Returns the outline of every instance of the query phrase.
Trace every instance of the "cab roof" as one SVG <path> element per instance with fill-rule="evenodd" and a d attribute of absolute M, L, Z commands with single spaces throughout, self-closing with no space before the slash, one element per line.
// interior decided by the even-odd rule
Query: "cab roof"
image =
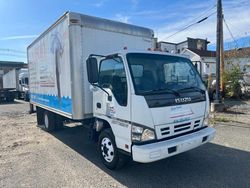
<path fill-rule="evenodd" d="M 167 52 L 156 51 L 148 50 L 120 50 L 112 54 L 106 54 L 106 56 L 110 56 L 117 55 L 117 54 L 124 55 L 124 56 L 129 53 L 136 53 L 147 54 L 151 54 L 164 55 L 169 56 L 180 57 L 189 59 L 190 58 L 186 55 L 179 54 L 175 54 Z"/>

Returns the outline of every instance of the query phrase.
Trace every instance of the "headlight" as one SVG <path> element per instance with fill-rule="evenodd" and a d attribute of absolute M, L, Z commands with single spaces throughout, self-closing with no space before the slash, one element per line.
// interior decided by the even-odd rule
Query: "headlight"
<path fill-rule="evenodd" d="M 155 135 L 154 131 L 147 128 L 142 127 L 137 125 L 132 125 L 131 133 L 132 141 L 137 142 L 141 142 L 146 141 L 153 140 L 155 139 Z"/>
<path fill-rule="evenodd" d="M 132 129 L 132 133 L 136 133 L 141 134 L 143 133 L 143 128 L 138 126 L 134 126 L 133 124 Z"/>
<path fill-rule="evenodd" d="M 203 122 L 203 126 L 209 126 L 209 115 L 207 115 L 206 117 L 205 115 Z"/>
<path fill-rule="evenodd" d="M 143 132 L 142 136 L 141 137 L 141 141 L 146 141 L 155 139 L 155 136 L 154 131 L 147 129 L 146 128 Z"/>

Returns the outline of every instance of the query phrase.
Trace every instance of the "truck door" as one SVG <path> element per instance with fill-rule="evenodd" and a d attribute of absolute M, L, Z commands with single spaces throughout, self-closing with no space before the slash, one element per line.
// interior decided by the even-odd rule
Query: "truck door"
<path fill-rule="evenodd" d="M 122 149 L 129 150 L 129 148 L 124 148 L 124 146 L 129 144 L 128 142 L 130 139 L 130 129 L 129 122 L 131 121 L 130 112 L 130 95 L 128 95 L 129 91 L 126 73 L 124 64 L 121 58 L 117 57 L 115 58 L 105 59 L 100 62 L 99 75 L 99 79 L 98 83 L 103 89 L 98 88 L 93 92 L 94 112 L 95 116 L 100 118 L 105 117 L 105 119 L 109 120 L 113 132 L 115 136 L 117 147 Z M 110 95 L 109 99 L 108 99 L 107 91 Z M 107 92 L 102 91 L 104 90 Z"/>
<path fill-rule="evenodd" d="M 98 88 L 96 92 L 94 92 L 94 102 L 96 102 L 96 113 L 110 117 L 115 118 L 124 119 L 122 120 L 130 121 L 129 105 L 128 94 L 128 87 L 126 73 L 125 68 L 123 62 L 121 58 L 112 58 L 110 59 L 105 59 L 100 62 L 99 75 L 99 84 L 103 89 L 109 93 L 110 97 L 102 90 Z"/>

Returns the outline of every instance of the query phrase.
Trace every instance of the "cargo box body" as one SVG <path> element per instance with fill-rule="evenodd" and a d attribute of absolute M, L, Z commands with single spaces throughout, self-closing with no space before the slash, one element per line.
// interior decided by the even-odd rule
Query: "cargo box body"
<path fill-rule="evenodd" d="M 18 70 L 14 69 L 12 70 L 11 70 L 5 74 L 3 76 L 3 89 L 14 89 L 18 90 Z"/>
<path fill-rule="evenodd" d="M 92 104 L 92 94 L 89 88 L 89 84 L 87 79 L 86 60 L 90 54 L 101 54 L 106 55 L 125 48 L 138 50 L 152 48 L 154 44 L 153 35 L 153 31 L 149 29 L 122 23 L 75 13 L 67 12 L 54 24 L 31 44 L 28 48 L 29 77 L 30 83 L 30 93 L 31 95 L 30 102 L 35 105 L 72 119 L 79 120 L 92 117 L 93 113 Z"/>

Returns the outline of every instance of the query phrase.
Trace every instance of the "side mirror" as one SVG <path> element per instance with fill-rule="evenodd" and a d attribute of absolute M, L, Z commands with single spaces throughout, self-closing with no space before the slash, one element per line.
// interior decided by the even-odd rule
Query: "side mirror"
<path fill-rule="evenodd" d="M 90 57 L 86 60 L 87 68 L 88 80 L 90 84 L 93 84 L 98 82 L 98 72 L 97 59 L 92 57 Z"/>

